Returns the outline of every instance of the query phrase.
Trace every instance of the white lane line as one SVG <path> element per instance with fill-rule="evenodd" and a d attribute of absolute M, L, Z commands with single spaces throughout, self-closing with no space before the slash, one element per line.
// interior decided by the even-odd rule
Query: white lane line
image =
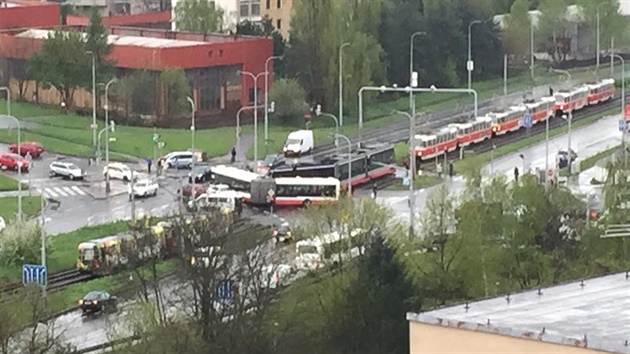
<path fill-rule="evenodd" d="M 72 188 L 68 187 L 61 187 L 64 191 L 65 192 L 69 194 L 71 196 L 75 195 L 75 193 Z"/>
<path fill-rule="evenodd" d="M 80 195 L 86 195 L 86 193 L 80 188 L 76 186 L 72 186 L 73 191 L 74 191 Z"/>
<path fill-rule="evenodd" d="M 52 190 L 47 188 L 46 187 L 43 191 L 43 194 L 53 198 L 60 196 Z"/>
<path fill-rule="evenodd" d="M 62 196 L 66 197 L 68 196 L 61 188 L 57 187 L 54 187 L 49 190 L 54 190 L 54 191 Z"/>

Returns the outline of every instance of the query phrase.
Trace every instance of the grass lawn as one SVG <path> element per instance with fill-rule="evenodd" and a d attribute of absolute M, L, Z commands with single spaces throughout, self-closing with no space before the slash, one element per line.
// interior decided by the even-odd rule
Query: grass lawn
<path fill-rule="evenodd" d="M 77 247 L 79 243 L 87 240 L 109 236 L 128 229 L 128 224 L 124 222 L 119 222 L 115 223 L 107 224 L 82 228 L 69 233 L 58 235 L 50 239 L 49 247 L 50 251 L 47 257 L 47 262 L 49 273 L 52 273 L 68 269 L 73 267 L 78 255 Z M 4 265 L 0 265 L 0 278 L 4 279 L 9 282 L 17 282 L 21 277 L 21 267 L 8 267 Z"/>
<path fill-rule="evenodd" d="M 414 177 L 414 189 L 421 189 L 436 185 L 442 182 L 442 179 L 437 176 L 431 175 L 422 175 Z M 408 190 L 409 186 L 403 185 L 402 181 L 399 181 L 385 189 L 396 190 Z"/>
<path fill-rule="evenodd" d="M 620 150 L 620 146 L 618 146 L 602 151 L 596 154 L 581 161 L 580 166 L 580 172 L 591 168 L 596 165 L 598 161 L 602 160 L 607 159 L 615 152 Z"/>
<path fill-rule="evenodd" d="M 0 174 L 0 191 L 14 191 L 18 189 L 18 181 L 10 177 Z M 28 185 L 22 183 L 22 187 L 24 190 L 28 189 Z M 1 135 L 2 131 L 0 131 Z"/>
<path fill-rule="evenodd" d="M 496 148 L 494 152 L 494 159 L 511 154 L 528 147 L 539 143 L 545 140 L 545 133 L 544 132 L 522 139 L 517 142 Z M 486 152 L 481 154 L 467 157 L 465 159 L 454 162 L 454 169 L 455 173 L 460 173 L 469 166 L 482 166 L 490 162 L 491 156 L 491 152 Z M 572 123 L 572 129 L 576 129 L 582 126 L 590 125 L 605 116 L 616 113 L 619 110 L 615 108 L 604 112 L 600 114 L 576 121 Z M 566 125 L 549 130 L 549 136 L 551 137 L 566 134 L 569 127 Z"/>
<path fill-rule="evenodd" d="M 18 210 L 18 196 L 12 197 L 0 197 L 0 217 L 3 217 L 7 222 L 15 218 L 17 214 Z M 22 199 L 22 209 L 25 216 L 31 216 L 35 215 L 39 212 L 41 204 L 41 198 L 38 196 L 28 196 L 28 193 L 26 192 Z M 1 271 L 0 276 L 1 278 Z"/>
<path fill-rule="evenodd" d="M 42 107 L 26 103 L 12 102 L 12 114 L 22 120 L 38 123 L 40 127 L 24 128 L 22 140 L 39 140 L 50 152 L 86 156 L 92 156 L 92 144 L 91 117 L 62 113 L 55 107 Z M 116 132 L 111 135 L 118 140 L 110 144 L 110 152 L 130 155 L 142 158 L 153 155 L 152 128 L 132 127 L 117 125 Z M 224 127 L 207 130 L 197 130 L 196 135 L 196 147 L 207 152 L 209 156 L 226 155 L 235 142 L 235 127 Z M 409 98 L 405 97 L 394 101 L 375 103 L 365 108 L 365 128 L 376 127 L 406 118 L 390 113 L 396 109 L 407 110 Z M 472 103 L 472 98 L 466 94 L 419 94 L 415 95 L 418 112 L 433 112 L 463 104 Z M 265 153 L 279 152 L 289 132 L 301 128 L 284 126 L 273 122 L 273 115 L 269 129 L 269 146 L 265 149 L 263 123 L 259 124 L 259 156 L 263 157 Z M 537 82 L 532 82 L 528 71 L 508 78 L 509 92 L 521 91 L 534 85 L 542 85 L 561 80 L 563 75 L 550 75 L 541 69 L 537 74 Z M 188 149 L 191 145 L 191 135 L 188 129 L 157 129 L 160 139 L 166 143 L 164 152 Z M 502 94 L 502 79 L 495 79 L 481 82 L 473 82 L 473 86 L 478 92 L 480 101 Z M 334 131 L 334 123 L 329 119 L 315 117 L 313 121 L 316 143 L 331 140 L 330 134 Z M 345 117 L 343 134 L 353 134 L 357 129 L 357 114 L 349 114 Z M 594 77 L 591 67 L 570 70 L 575 81 Z M 0 142 L 11 143 L 16 141 L 16 131 L 0 130 Z M 243 125 L 243 134 L 254 131 L 250 125 Z M 1 100 L 0 105 L 0 112 L 6 111 L 6 101 Z M 99 121 L 99 130 L 103 128 L 105 122 Z M 248 155 L 253 157 L 253 151 L 249 151 Z"/>

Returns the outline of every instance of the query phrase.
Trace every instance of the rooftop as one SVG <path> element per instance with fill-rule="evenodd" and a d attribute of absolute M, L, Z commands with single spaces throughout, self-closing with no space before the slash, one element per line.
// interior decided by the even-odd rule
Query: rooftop
<path fill-rule="evenodd" d="M 625 273 L 611 275 L 542 289 L 530 291 L 439 309 L 419 314 L 407 313 L 407 320 L 416 322 L 498 334 L 617 353 L 630 354 L 630 281 Z"/>
<path fill-rule="evenodd" d="M 169 39 L 149 37 L 133 36 L 108 35 L 108 43 L 116 45 L 122 45 L 142 47 L 153 48 L 163 48 L 184 47 L 208 44 L 206 42 L 196 41 Z M 45 39 L 55 31 L 51 30 L 35 29 L 30 29 L 16 35 L 16 37 L 40 39 Z M 88 34 L 83 33 L 84 37 Z"/>

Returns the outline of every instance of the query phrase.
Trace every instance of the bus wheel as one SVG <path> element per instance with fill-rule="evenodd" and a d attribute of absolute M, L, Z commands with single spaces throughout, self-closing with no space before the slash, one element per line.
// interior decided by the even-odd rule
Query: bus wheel
<path fill-rule="evenodd" d="M 306 199 L 303 203 L 303 207 L 307 208 L 311 206 L 311 201 L 307 199 L 307 201 Z"/>

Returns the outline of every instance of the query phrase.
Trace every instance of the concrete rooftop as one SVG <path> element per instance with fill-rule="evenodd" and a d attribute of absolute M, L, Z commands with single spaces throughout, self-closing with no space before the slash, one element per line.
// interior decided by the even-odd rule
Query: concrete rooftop
<path fill-rule="evenodd" d="M 560 344 L 570 345 L 617 353 L 630 354 L 630 282 L 625 273 L 611 275 L 542 289 L 518 293 L 505 296 L 454 306 L 438 309 L 419 314 L 407 313 L 407 319 L 411 321 L 525 338 Z"/>

